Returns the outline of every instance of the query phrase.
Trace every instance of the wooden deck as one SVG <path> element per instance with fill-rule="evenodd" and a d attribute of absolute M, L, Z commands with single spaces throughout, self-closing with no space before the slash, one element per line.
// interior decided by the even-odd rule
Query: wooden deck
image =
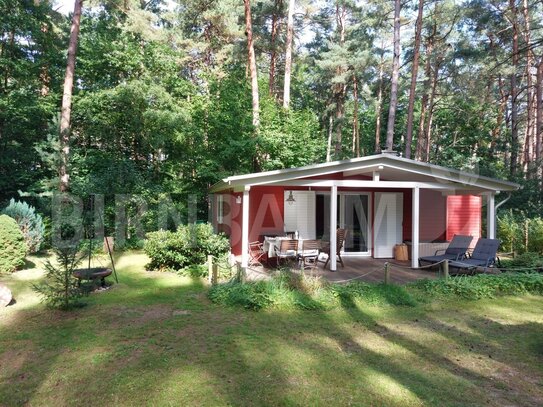
<path fill-rule="evenodd" d="M 422 270 L 410 269 L 410 262 L 406 261 L 397 261 L 393 259 L 376 259 L 369 257 L 349 257 L 343 256 L 345 267 L 341 267 L 338 261 L 336 272 L 330 272 L 328 264 L 327 270 L 323 269 L 323 263 L 319 263 L 317 268 L 312 271 L 308 269 L 303 272 L 306 275 L 320 276 L 328 281 L 332 282 L 343 283 L 351 281 L 360 281 L 376 283 L 384 281 L 384 266 L 387 261 L 389 263 L 390 281 L 395 284 L 405 284 L 426 278 L 433 279 L 438 277 L 437 270 Z M 271 276 L 273 268 L 268 269 L 264 268 L 258 268 L 248 272 L 249 279 L 259 280 Z"/>
<path fill-rule="evenodd" d="M 384 273 L 385 263 L 389 262 L 389 270 L 390 282 L 397 284 L 406 284 L 420 279 L 437 277 L 437 271 L 422 270 L 410 269 L 410 261 L 397 261 L 393 259 L 376 259 L 368 257 L 347 257 L 343 256 L 345 267 L 341 267 L 338 261 L 336 272 L 331 272 L 328 267 L 325 271 L 322 262 L 312 274 L 320 276 L 331 282 L 339 282 L 358 281 L 370 282 L 375 283 L 384 281 Z M 312 275 L 311 270 L 304 270 L 305 275 Z"/>

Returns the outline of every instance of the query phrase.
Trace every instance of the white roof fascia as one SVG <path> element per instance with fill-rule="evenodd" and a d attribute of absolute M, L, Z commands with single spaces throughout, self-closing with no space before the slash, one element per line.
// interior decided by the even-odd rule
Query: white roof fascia
<path fill-rule="evenodd" d="M 211 192 L 219 191 L 230 188 L 236 190 L 246 185 L 261 185 L 282 183 L 311 176 L 326 175 L 333 173 L 368 169 L 380 165 L 391 168 L 434 178 L 465 187 L 469 186 L 487 189 L 495 191 L 513 191 L 519 189 L 519 185 L 511 182 L 494 179 L 427 163 L 418 162 L 413 160 L 392 156 L 388 154 L 383 154 L 313 165 L 301 167 L 249 174 L 229 177 L 211 187 Z M 450 185 L 443 188 L 450 189 Z"/>
<path fill-rule="evenodd" d="M 308 180 L 302 179 L 300 180 L 286 181 L 275 184 L 266 184 L 269 185 L 294 186 L 313 187 L 330 187 L 334 186 L 343 187 L 370 188 L 400 188 L 409 189 L 417 187 L 427 189 L 445 190 L 458 189 L 457 185 L 450 184 L 425 182 L 405 181 L 384 181 L 362 180 Z"/>

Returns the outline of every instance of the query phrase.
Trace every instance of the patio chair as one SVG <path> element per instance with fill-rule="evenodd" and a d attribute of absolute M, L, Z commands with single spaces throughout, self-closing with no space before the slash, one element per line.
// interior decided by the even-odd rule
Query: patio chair
<path fill-rule="evenodd" d="M 263 265 L 261 260 L 265 258 L 267 254 L 263 249 L 263 243 L 257 241 L 249 243 L 249 266 L 254 267 L 258 266 L 262 267 Z"/>
<path fill-rule="evenodd" d="M 494 239 L 480 238 L 477 243 L 470 257 L 457 261 L 452 261 L 449 263 L 450 271 L 452 268 L 451 274 L 457 274 L 464 270 L 471 274 L 477 267 L 487 268 L 494 265 L 497 259 L 497 252 L 500 244 L 500 240 Z"/>
<path fill-rule="evenodd" d="M 280 241 L 280 245 L 276 248 L 276 252 L 277 266 L 279 266 L 281 260 L 287 260 L 291 259 L 296 260 L 298 252 L 298 240 L 290 239 L 284 239 Z"/>
<path fill-rule="evenodd" d="M 336 232 L 336 255 L 338 260 L 342 267 L 344 267 L 344 264 L 340 254 L 344 244 L 346 237 L 347 233 L 346 229 L 339 228 Z M 324 267 L 325 269 L 331 257 L 330 250 L 330 242 L 323 242 L 322 249 L 321 247 L 321 252 L 328 254 L 326 260 L 324 263 Z"/>
<path fill-rule="evenodd" d="M 312 271 L 317 265 L 317 261 L 320 251 L 320 245 L 319 241 L 315 240 L 303 240 L 302 245 L 302 249 L 299 254 L 300 264 L 301 269 L 304 270 L 309 267 Z"/>
<path fill-rule="evenodd" d="M 464 259 L 468 250 L 470 244 L 473 239 L 473 236 L 455 235 L 454 234 L 453 238 L 447 248 L 447 249 L 440 249 L 435 252 L 433 256 L 426 256 L 418 258 L 419 266 L 424 262 L 432 264 L 434 263 L 438 263 L 446 259 L 456 261 Z M 439 252 L 444 251 L 444 253 L 438 255 Z"/>

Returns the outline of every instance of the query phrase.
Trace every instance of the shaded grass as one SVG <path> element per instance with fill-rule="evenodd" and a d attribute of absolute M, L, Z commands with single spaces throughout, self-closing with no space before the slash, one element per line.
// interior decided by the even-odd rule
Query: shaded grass
<path fill-rule="evenodd" d="M 28 285 L 40 278 L 38 270 L 20 272 L 3 280 L 15 293 L 18 303 L 0 311 L 0 405 L 251 405 L 380 405 L 403 406 L 438 405 L 541 405 L 543 401 L 543 336 L 542 297 L 528 295 L 467 302 L 457 298 L 408 307 L 398 307 L 376 302 L 341 302 L 332 310 L 265 309 L 258 313 L 214 304 L 207 297 L 207 288 L 201 281 L 166 273 L 144 272 L 145 256 L 133 253 L 121 256 L 118 261 L 120 283 L 107 291 L 90 295 L 88 307 L 69 313 L 47 310 L 34 299 Z M 305 287 L 306 293 L 318 288 Z"/>

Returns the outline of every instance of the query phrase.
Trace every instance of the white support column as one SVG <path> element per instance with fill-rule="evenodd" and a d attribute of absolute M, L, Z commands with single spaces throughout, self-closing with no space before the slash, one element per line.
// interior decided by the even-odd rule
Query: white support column
<path fill-rule="evenodd" d="M 418 268 L 419 248 L 419 236 L 420 214 L 420 192 L 419 187 L 412 188 L 412 257 L 412 268 Z"/>
<path fill-rule="evenodd" d="M 492 194 L 487 195 L 487 232 L 486 236 L 490 239 L 495 239 L 496 233 L 496 221 L 495 200 L 495 196 L 492 192 Z"/>
<path fill-rule="evenodd" d="M 336 255 L 337 247 L 336 233 L 337 227 L 337 186 L 331 186 L 330 207 L 330 262 L 329 260 L 330 267 L 330 271 L 336 271 L 337 267 L 337 259 Z"/>
<path fill-rule="evenodd" d="M 248 265 L 248 261 L 249 239 L 249 192 L 250 188 L 248 185 L 243 192 L 242 209 L 242 267 L 246 269 Z"/>

